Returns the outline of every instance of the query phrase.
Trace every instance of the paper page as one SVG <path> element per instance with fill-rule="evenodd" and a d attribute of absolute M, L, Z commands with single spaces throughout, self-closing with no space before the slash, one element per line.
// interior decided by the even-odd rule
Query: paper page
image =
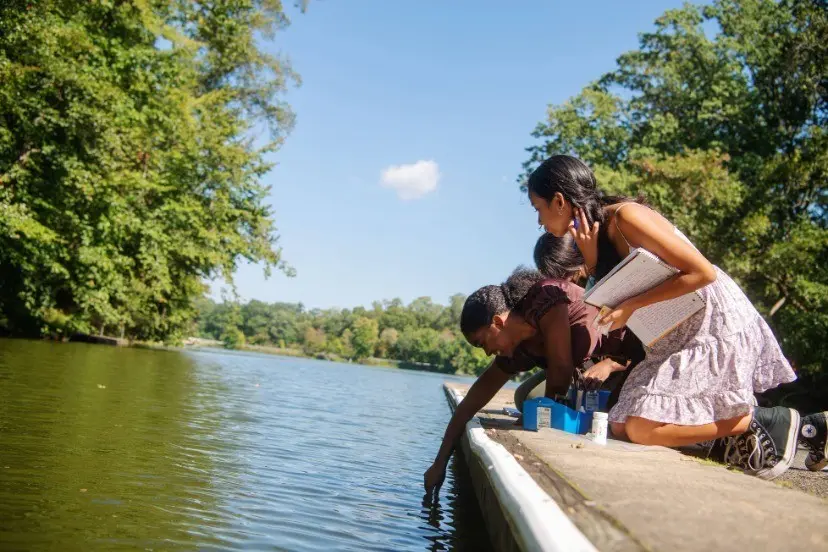
<path fill-rule="evenodd" d="M 676 273 L 675 269 L 661 262 L 657 257 L 642 249 L 636 249 L 630 254 L 635 256 L 615 273 L 599 282 L 584 298 L 586 302 L 595 306 L 606 306 L 615 307 L 630 298 L 641 294 L 658 285 L 671 277 Z"/>
<path fill-rule="evenodd" d="M 696 291 L 674 299 L 653 304 L 635 311 L 626 324 L 645 345 L 651 346 L 661 337 L 669 332 L 699 310 L 704 307 L 704 301 Z"/>
<path fill-rule="evenodd" d="M 644 250 L 637 248 L 626 257 L 619 262 L 599 281 L 590 289 L 585 291 L 584 300 L 588 299 L 592 293 L 602 286 L 605 282 L 609 280 L 619 271 L 638 256 L 639 252 Z"/>

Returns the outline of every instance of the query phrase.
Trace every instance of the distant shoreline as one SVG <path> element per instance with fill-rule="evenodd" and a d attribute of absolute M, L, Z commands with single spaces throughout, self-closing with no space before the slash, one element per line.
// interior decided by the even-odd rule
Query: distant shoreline
<path fill-rule="evenodd" d="M 237 348 L 226 348 L 223 341 L 194 337 L 189 337 L 183 340 L 180 345 L 166 345 L 157 342 L 135 341 L 108 336 L 98 336 L 83 334 L 79 334 L 59 339 L 46 337 L 34 340 L 68 343 L 80 343 L 105 346 L 155 350 L 178 351 L 194 350 L 206 348 L 213 348 L 231 351 L 246 351 L 285 357 L 303 358 L 344 363 L 355 363 L 371 366 L 385 367 L 406 370 L 440 373 L 448 375 L 471 375 L 465 373 L 447 370 L 439 366 L 423 363 L 375 357 L 360 359 L 347 358 L 331 353 L 322 352 L 311 355 L 299 349 L 283 348 L 264 345 L 243 345 Z M 0 337 L 4 339 L 28 339 L 20 336 L 5 335 Z"/>
<path fill-rule="evenodd" d="M 230 351 L 247 351 L 286 357 L 304 358 L 344 363 L 349 363 L 353 362 L 365 365 L 455 375 L 469 375 L 453 371 L 449 371 L 435 365 L 422 363 L 375 357 L 371 357 L 359 360 L 346 358 L 332 353 L 321 352 L 316 354 L 307 354 L 302 349 L 283 348 L 265 345 L 250 345 L 246 344 L 236 348 L 226 348 L 223 341 L 196 337 L 189 337 L 183 340 L 181 345 L 172 346 L 155 342 L 133 341 L 107 336 L 98 336 L 83 334 L 78 334 L 67 338 L 59 339 L 42 338 L 43 341 L 53 341 L 156 350 L 178 351 L 205 348 L 218 348 Z M 7 339 L 17 339 L 13 336 L 6 336 Z"/>
<path fill-rule="evenodd" d="M 356 363 L 371 366 L 379 366 L 407 370 L 421 371 L 454 375 L 468 375 L 452 371 L 448 371 L 438 366 L 422 363 L 375 357 L 371 357 L 363 359 L 351 359 L 330 353 L 307 354 L 300 349 L 283 348 L 263 345 L 244 345 L 239 348 L 226 350 L 235 350 L 264 353 L 279 356 L 313 359 L 344 363 Z M 224 348 L 220 341 L 213 344 L 200 346 L 215 346 Z M 200 347 L 191 345 L 182 348 L 193 348 Z"/>

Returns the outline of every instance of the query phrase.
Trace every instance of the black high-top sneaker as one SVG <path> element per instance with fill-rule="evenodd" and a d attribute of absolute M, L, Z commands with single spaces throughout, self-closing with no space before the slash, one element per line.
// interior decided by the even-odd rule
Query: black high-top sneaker
<path fill-rule="evenodd" d="M 698 443 L 705 453 L 705 457 L 710 460 L 721 463 L 726 463 L 726 455 L 729 446 L 736 437 L 725 437 L 709 441 Z"/>
<path fill-rule="evenodd" d="M 799 440 L 803 444 L 809 449 L 809 453 L 805 461 L 805 466 L 812 471 L 820 471 L 828 465 L 828 440 L 827 436 L 828 432 L 828 411 L 808 415 L 802 418 Z"/>
<path fill-rule="evenodd" d="M 766 408 L 756 406 L 747 432 L 734 438 L 729 442 L 725 455 L 726 463 L 742 467 L 745 472 L 763 479 L 771 480 L 783 474 L 791 465 L 795 457 L 797 442 L 797 435 L 800 425 L 800 414 L 795 410 L 782 407 Z"/>

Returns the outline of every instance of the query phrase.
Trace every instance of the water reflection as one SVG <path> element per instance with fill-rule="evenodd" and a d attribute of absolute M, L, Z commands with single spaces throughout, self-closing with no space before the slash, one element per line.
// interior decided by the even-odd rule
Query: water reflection
<path fill-rule="evenodd" d="M 489 545 L 465 470 L 452 463 L 438 504 L 422 502 L 422 475 L 439 442 L 449 414 L 439 386 L 443 376 L 256 355 L 219 352 L 177 353 L 50 343 L 0 340 L 0 549 L 30 549 L 61 544 L 61 548 L 261 548 L 291 550 L 487 550 Z"/>
<path fill-rule="evenodd" d="M 420 514 L 422 518 L 434 532 L 426 537 L 431 543 L 428 548 L 431 552 L 453 550 L 490 550 L 490 543 L 474 494 L 474 490 L 462 457 L 455 457 L 451 460 L 446 480 L 438 498 L 428 494 L 423 496 Z"/>
<path fill-rule="evenodd" d="M 217 420 L 208 413 L 218 410 L 215 395 L 206 391 L 194 396 L 194 365 L 190 358 L 175 353 L 109 349 L 105 347 L 12 341 L 3 343 L 0 358 L 0 451 L 0 516 L 3 520 L 3 542 L 29 547 L 40 542 L 81 542 L 145 547 L 161 539 L 171 544 L 189 542 L 190 532 L 218 502 L 207 474 L 215 472 L 217 458 L 232 456 L 232 440 L 212 442 L 209 453 L 198 446 L 216 432 Z"/>

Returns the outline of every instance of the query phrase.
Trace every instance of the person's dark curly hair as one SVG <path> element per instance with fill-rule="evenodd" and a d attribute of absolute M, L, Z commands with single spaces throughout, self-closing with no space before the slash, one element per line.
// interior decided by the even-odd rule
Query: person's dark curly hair
<path fill-rule="evenodd" d="M 470 295 L 466 300 L 460 318 L 460 329 L 465 336 L 470 336 L 480 329 L 491 324 L 494 316 L 514 309 L 526 295 L 530 288 L 535 284 L 543 280 L 544 276 L 538 271 L 519 266 L 505 282 L 499 285 L 490 285 L 482 287 Z"/>

